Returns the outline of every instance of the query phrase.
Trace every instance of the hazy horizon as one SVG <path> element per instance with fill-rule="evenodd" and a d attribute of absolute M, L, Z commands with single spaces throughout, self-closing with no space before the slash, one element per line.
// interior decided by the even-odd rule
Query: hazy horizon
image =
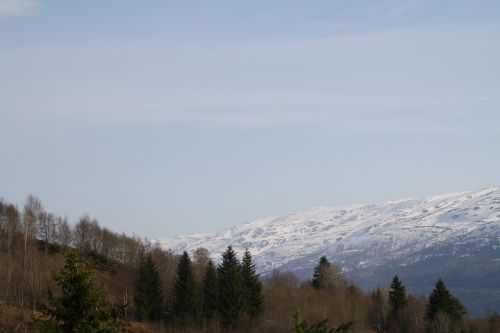
<path fill-rule="evenodd" d="M 213 232 L 257 218 L 280 215 L 318 206 L 382 202 L 387 200 L 475 190 L 500 185 L 500 37 L 500 1 L 468 1 L 436 2 L 424 0 L 346 3 L 338 1 L 258 1 L 241 3 L 163 2 L 94 1 L 76 2 L 33 0 L 0 0 L 0 171 L 2 175 L 0 198 L 22 204 L 29 193 L 39 197 L 48 211 L 67 216 L 71 223 L 86 212 L 111 230 L 155 238 L 195 232 Z"/>

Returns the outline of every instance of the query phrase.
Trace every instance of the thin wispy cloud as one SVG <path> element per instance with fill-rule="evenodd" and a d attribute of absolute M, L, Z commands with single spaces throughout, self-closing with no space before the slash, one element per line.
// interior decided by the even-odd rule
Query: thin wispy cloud
<path fill-rule="evenodd" d="M 357 27 L 364 27 L 369 26 L 398 18 L 403 16 L 408 15 L 418 7 L 422 0 L 413 0 L 409 1 L 402 1 L 396 5 L 389 8 L 384 11 L 382 9 L 379 13 L 361 17 L 353 17 L 347 20 L 338 18 L 326 19 L 318 19 L 311 21 L 311 25 L 321 28 L 330 29 L 345 29 Z"/>
<path fill-rule="evenodd" d="M 385 19 L 398 17 L 406 14 L 410 12 L 416 8 L 422 0 L 413 0 L 411 1 L 405 1 L 403 2 L 398 6 L 392 10 L 381 16 L 379 19 Z"/>
<path fill-rule="evenodd" d="M 1 188 L 13 201 L 22 202 L 26 193 L 35 193 L 51 204 L 51 209 L 76 217 L 91 205 L 93 213 L 119 230 L 137 231 L 137 221 L 153 221 L 140 226 L 145 235 L 158 235 L 160 220 L 162 233 L 182 233 L 200 221 L 211 221 L 215 230 L 247 216 L 269 215 L 323 202 L 377 200 L 375 193 L 382 188 L 384 197 L 399 197 L 420 191 L 439 192 L 449 189 L 477 188 L 499 183 L 500 119 L 499 108 L 500 1 L 450 2 L 422 0 L 338 1 L 299 1 L 183 2 L 165 1 L 146 6 L 142 2 L 111 0 L 97 9 L 95 1 L 0 0 L 0 142 L 1 172 L 6 176 Z M 114 207 L 130 207 L 117 217 Z"/>
<path fill-rule="evenodd" d="M 37 6 L 37 0 L 0 0 L 0 17 L 12 16 L 21 15 L 28 13 L 34 10 Z"/>
<path fill-rule="evenodd" d="M 378 110 L 393 114 L 413 114 L 416 109 L 440 112 L 462 105 L 469 105 L 468 112 L 485 100 L 498 101 L 493 92 L 461 80 L 450 82 L 448 73 L 467 75 L 463 62 L 444 62 L 439 60 L 455 55 L 452 48 L 467 40 L 474 50 L 482 50 L 486 58 L 491 43 L 475 37 L 493 35 L 499 28 L 477 27 L 468 30 L 447 26 L 434 27 L 414 27 L 342 37 L 307 38 L 273 43 L 266 41 L 256 42 L 249 45 L 195 44 L 159 46 L 155 42 L 103 43 L 70 43 L 11 50 L 0 56 L 0 68 L 9 80 L 4 80 L 4 88 L 0 95 L 4 113 L 12 113 L 9 118 L 20 123 L 27 117 L 40 117 L 46 119 L 76 119 L 80 121 L 114 123 L 187 123 L 211 127 L 254 128 L 305 124 L 342 123 L 337 117 L 345 113 L 374 117 L 368 110 Z M 492 69 L 471 62 L 475 55 L 462 51 L 461 56 L 477 70 L 488 73 Z M 36 69 L 16 66 L 17 62 L 30 63 L 34 61 L 39 65 Z M 137 89 L 136 82 L 147 82 L 146 89 Z M 58 79 L 48 83 L 44 80 L 49 74 Z M 140 59 L 142 64 L 129 67 L 128 63 Z M 22 89 L 30 86 L 38 82 L 37 89 Z M 266 81 L 255 73 L 266 73 Z M 441 45 L 443 40 L 448 41 L 448 48 Z M 441 58 L 433 56 L 439 50 Z M 349 120 L 348 128 L 355 127 Z M 115 81 L 124 74 L 123 80 Z M 381 50 L 385 56 L 377 55 Z"/>

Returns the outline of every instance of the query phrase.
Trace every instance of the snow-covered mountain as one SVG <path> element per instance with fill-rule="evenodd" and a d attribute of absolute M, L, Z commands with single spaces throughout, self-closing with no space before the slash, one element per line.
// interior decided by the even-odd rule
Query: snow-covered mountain
<path fill-rule="evenodd" d="M 421 199 L 404 199 L 382 203 L 336 207 L 320 207 L 279 217 L 259 219 L 216 233 L 181 236 L 161 241 L 164 247 L 179 251 L 193 251 L 199 247 L 206 247 L 216 258 L 230 243 L 239 253 L 247 247 L 255 258 L 258 270 L 264 275 L 276 270 L 294 272 L 307 279 L 320 256 L 325 255 L 334 263 L 342 267 L 347 277 L 367 288 L 387 284 L 393 274 L 398 274 L 407 279 L 407 285 L 417 293 L 428 293 L 437 277 L 448 278 L 450 287 L 455 287 L 457 293 L 468 299 L 472 285 L 468 289 L 467 284 L 474 279 L 475 290 L 486 293 L 491 301 L 479 304 L 482 311 L 500 308 L 500 192 L 496 187 L 477 191 L 447 194 Z M 468 303 L 469 307 L 477 305 L 472 298 Z M 477 281 L 478 276 L 484 281 Z"/>

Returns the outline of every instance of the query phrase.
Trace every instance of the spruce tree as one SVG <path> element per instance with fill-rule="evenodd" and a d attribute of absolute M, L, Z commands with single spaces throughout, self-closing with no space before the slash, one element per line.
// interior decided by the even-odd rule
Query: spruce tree
<path fill-rule="evenodd" d="M 347 283 L 341 274 L 341 270 L 333 265 L 327 260 L 326 256 L 322 256 L 319 261 L 319 263 L 315 266 L 313 275 L 312 286 L 316 289 L 322 289 L 335 290 L 344 289 L 347 287 Z"/>
<path fill-rule="evenodd" d="M 150 254 L 146 258 L 141 261 L 135 286 L 134 302 L 137 316 L 139 320 L 143 320 L 147 318 L 151 320 L 157 320 L 161 318 L 162 312 L 162 304 L 163 300 L 161 282 L 159 274 Z"/>
<path fill-rule="evenodd" d="M 55 296 L 49 292 L 48 304 L 42 318 L 35 318 L 35 323 L 41 333 L 51 333 L 55 332 L 66 333 L 109 333 L 116 332 L 124 323 L 120 318 L 124 309 L 119 307 L 106 306 L 102 304 L 102 288 L 95 285 L 93 281 L 93 273 L 86 269 L 87 264 L 83 258 L 74 250 L 66 253 L 66 261 L 63 269 L 53 274 L 53 278 L 61 291 L 59 296 Z"/>
<path fill-rule="evenodd" d="M 262 312 L 263 301 L 262 290 L 262 284 L 259 277 L 256 273 L 255 266 L 252 257 L 248 249 L 244 253 L 243 260 L 242 258 L 241 272 L 243 285 L 244 303 L 244 309 L 248 316 L 252 319 L 257 318 Z"/>
<path fill-rule="evenodd" d="M 426 315 L 428 321 L 430 322 L 434 321 L 439 314 L 444 315 L 450 319 L 452 323 L 454 323 L 461 319 L 465 313 L 465 309 L 459 300 L 451 294 L 445 285 L 442 279 L 439 278 L 429 298 Z"/>
<path fill-rule="evenodd" d="M 223 326 L 228 327 L 234 325 L 239 318 L 244 305 L 243 300 L 243 289 L 239 261 L 234 251 L 231 246 L 228 246 L 225 252 L 222 253 L 222 259 L 217 271 L 219 283 L 219 312 L 221 316 Z"/>
<path fill-rule="evenodd" d="M 326 286 L 327 275 L 330 269 L 331 265 L 329 261 L 327 260 L 326 256 L 322 256 L 319 261 L 319 263 L 315 266 L 313 275 L 312 286 L 316 289 L 324 289 Z"/>
<path fill-rule="evenodd" d="M 406 305 L 407 301 L 406 296 L 406 288 L 402 283 L 397 275 L 395 275 L 390 286 L 389 295 L 389 301 L 391 317 L 397 317 L 399 314 L 402 308 Z"/>
<path fill-rule="evenodd" d="M 206 268 L 205 275 L 203 281 L 203 293 L 202 310 L 202 314 L 203 318 L 207 319 L 211 319 L 214 317 L 217 310 L 218 302 L 218 286 L 217 271 L 211 259 L 209 261 Z"/>
<path fill-rule="evenodd" d="M 174 292 L 173 311 L 176 318 L 183 321 L 189 318 L 193 319 L 197 316 L 198 304 L 198 292 L 195 274 L 190 257 L 186 251 L 184 251 L 179 260 L 176 271 L 176 277 L 174 283 Z"/>

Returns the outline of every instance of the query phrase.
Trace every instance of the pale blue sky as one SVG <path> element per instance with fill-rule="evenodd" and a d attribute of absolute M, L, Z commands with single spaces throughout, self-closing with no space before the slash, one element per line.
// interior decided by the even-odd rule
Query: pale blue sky
<path fill-rule="evenodd" d="M 48 210 L 67 215 L 73 222 L 85 211 L 113 230 L 155 238 L 185 233 L 214 231 L 260 217 L 283 214 L 315 206 L 384 201 L 404 197 L 414 197 L 500 185 L 500 1 L 371 1 L 305 1 L 301 0 L 257 1 L 88 1 L 0 0 L 0 197 L 21 204 L 29 192 L 39 196 Z"/>

